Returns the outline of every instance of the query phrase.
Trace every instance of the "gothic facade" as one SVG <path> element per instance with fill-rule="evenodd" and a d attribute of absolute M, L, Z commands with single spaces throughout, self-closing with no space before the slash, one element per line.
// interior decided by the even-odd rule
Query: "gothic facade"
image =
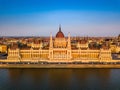
<path fill-rule="evenodd" d="M 8 55 L 7 59 L 10 60 L 26 61 L 35 62 L 45 61 L 50 62 L 66 62 L 83 61 L 87 61 L 85 62 L 93 61 L 97 61 L 108 60 L 106 61 L 112 60 L 111 54 L 111 50 L 109 49 L 104 48 L 100 48 L 99 50 L 90 49 L 88 46 L 88 42 L 87 41 L 79 42 L 78 42 L 76 46 L 78 48 L 72 48 L 71 44 L 71 40 L 70 33 L 69 33 L 67 38 L 66 38 L 61 30 L 61 27 L 59 27 L 59 31 L 57 33 L 55 38 L 53 40 L 52 33 L 50 36 L 49 44 L 49 48 L 47 49 L 43 48 L 43 46 L 42 42 L 33 42 L 31 47 L 27 48 L 21 48 L 15 47 L 15 46 L 8 49 Z"/>

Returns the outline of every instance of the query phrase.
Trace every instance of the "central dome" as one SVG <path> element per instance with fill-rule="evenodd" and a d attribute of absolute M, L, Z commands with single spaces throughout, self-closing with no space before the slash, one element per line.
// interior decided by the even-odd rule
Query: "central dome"
<path fill-rule="evenodd" d="M 59 27 L 59 30 L 56 35 L 56 38 L 64 38 L 64 35 L 62 31 L 61 32 L 61 27 Z"/>

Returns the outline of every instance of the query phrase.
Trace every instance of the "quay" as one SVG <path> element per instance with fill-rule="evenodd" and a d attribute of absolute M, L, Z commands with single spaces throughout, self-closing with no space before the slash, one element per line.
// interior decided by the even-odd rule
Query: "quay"
<path fill-rule="evenodd" d="M 100 59 L 94 60 L 81 60 L 83 59 L 79 60 L 59 60 L 53 61 L 55 60 L 51 61 L 53 60 L 20 60 L 22 61 L 15 59 L 17 60 L 13 60 L 3 59 L 5 60 L 0 60 L 0 68 L 67 68 L 65 69 L 70 68 L 120 68 L 120 60 L 98 60 Z"/>
<path fill-rule="evenodd" d="M 120 68 L 120 64 L 66 64 L 68 65 L 64 64 L 44 64 L 46 65 L 42 64 L 0 64 L 0 68 L 44 68 L 48 69 L 53 68 L 61 68 L 65 69 L 72 68 L 72 69 L 79 68 L 89 68 L 87 69 L 92 68 L 114 68 L 112 69 L 116 68 Z"/>
<path fill-rule="evenodd" d="M 73 62 L 69 61 L 65 62 L 50 62 L 49 60 L 47 61 L 31 62 L 27 60 L 23 62 L 18 62 L 18 60 L 0 60 L 0 68 L 67 68 L 65 69 L 70 68 L 120 68 L 120 60 L 115 60 L 107 61 L 105 60 L 101 62 L 100 61 L 96 61 L 92 60 L 91 62 L 89 59 L 89 62 L 85 60 L 83 61 L 84 60 L 80 60 L 83 62 L 77 62 L 79 61 Z"/>

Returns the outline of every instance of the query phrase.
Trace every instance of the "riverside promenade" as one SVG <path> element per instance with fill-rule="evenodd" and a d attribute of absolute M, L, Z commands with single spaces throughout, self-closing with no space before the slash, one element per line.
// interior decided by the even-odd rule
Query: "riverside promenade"
<path fill-rule="evenodd" d="M 64 69 L 71 68 L 120 68 L 120 64 L 0 64 L 0 68 L 47 68 L 45 69 L 54 68 L 66 68 Z"/>
<path fill-rule="evenodd" d="M 105 61 L 107 60 L 102 61 L 98 60 L 94 61 L 96 60 L 78 60 L 80 61 L 75 60 L 73 60 L 77 62 L 69 61 L 64 62 L 62 61 L 63 62 L 58 61 L 60 62 L 47 61 L 49 60 L 45 61 L 44 60 L 41 62 L 31 62 L 27 60 L 26 59 L 23 63 L 23 61 L 15 60 L 9 60 L 5 59 L 7 60 L 0 60 L 0 68 L 120 68 L 120 60 L 111 60 Z"/>

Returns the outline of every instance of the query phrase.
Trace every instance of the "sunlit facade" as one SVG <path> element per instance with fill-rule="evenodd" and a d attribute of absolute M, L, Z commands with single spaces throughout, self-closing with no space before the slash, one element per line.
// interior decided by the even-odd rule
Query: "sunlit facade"
<path fill-rule="evenodd" d="M 111 54 L 111 50 L 108 48 L 102 48 L 95 50 L 97 49 L 90 49 L 88 45 L 88 43 L 87 41 L 77 42 L 76 47 L 77 48 L 72 47 L 71 42 L 71 40 L 70 33 L 69 33 L 67 38 L 66 38 L 61 30 L 61 27 L 59 27 L 59 31 L 57 33 L 55 38 L 53 40 L 53 38 L 51 33 L 49 43 L 49 47 L 48 49 L 44 48 L 43 47 L 43 43 L 41 42 L 33 42 L 32 46 L 29 48 L 20 48 L 22 49 L 15 47 L 17 48 L 9 48 L 8 51 L 8 55 L 7 59 L 10 60 L 16 60 L 21 61 L 25 62 L 23 61 L 38 62 L 44 61 L 51 62 L 72 62 L 79 61 L 83 62 L 98 61 L 108 61 L 112 60 Z"/>
<path fill-rule="evenodd" d="M 7 45 L 0 45 L 0 52 L 3 53 L 7 53 Z"/>

